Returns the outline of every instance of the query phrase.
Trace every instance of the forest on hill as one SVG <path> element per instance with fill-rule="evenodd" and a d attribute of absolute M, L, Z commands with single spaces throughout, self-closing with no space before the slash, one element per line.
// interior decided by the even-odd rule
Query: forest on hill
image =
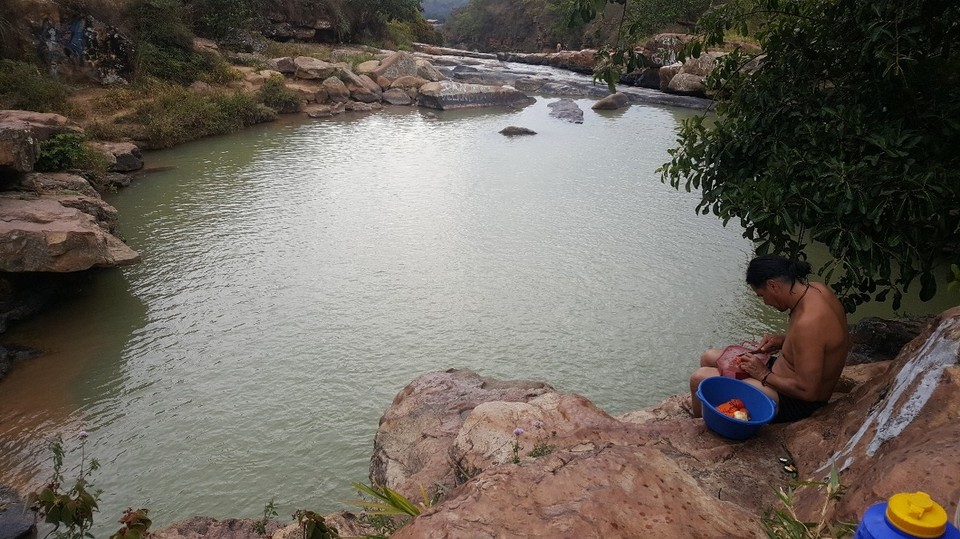
<path fill-rule="evenodd" d="M 437 19 L 441 21 L 446 21 L 449 17 L 452 11 L 467 4 L 469 0 L 422 0 L 423 16 L 428 19 Z"/>
<path fill-rule="evenodd" d="M 622 28 L 632 28 L 631 34 L 648 36 L 659 32 L 670 31 L 688 32 L 693 28 L 697 20 L 711 5 L 710 0 L 637 0 L 622 3 L 607 2 L 592 20 L 586 21 L 577 15 L 581 6 L 574 0 L 471 0 L 465 6 L 454 11 L 443 29 L 446 42 L 454 46 L 485 51 L 537 52 L 554 49 L 558 42 L 568 49 L 593 48 L 615 44 L 623 38 Z"/>

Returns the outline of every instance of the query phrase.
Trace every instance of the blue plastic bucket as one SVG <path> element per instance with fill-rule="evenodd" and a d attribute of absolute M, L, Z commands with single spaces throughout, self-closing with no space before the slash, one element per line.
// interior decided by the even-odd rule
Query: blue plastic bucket
<path fill-rule="evenodd" d="M 702 404 L 703 418 L 708 428 L 720 435 L 732 439 L 743 440 L 754 436 L 761 426 L 770 422 L 775 416 L 775 402 L 760 390 L 748 383 L 734 378 L 716 376 L 705 379 L 698 385 L 697 396 Z M 748 421 L 737 420 L 718 411 L 716 407 L 733 398 L 741 399 L 752 418 Z"/>

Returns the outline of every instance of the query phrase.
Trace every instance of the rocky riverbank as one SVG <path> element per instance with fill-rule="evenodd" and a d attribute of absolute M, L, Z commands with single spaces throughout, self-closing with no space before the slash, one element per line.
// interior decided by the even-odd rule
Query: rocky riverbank
<path fill-rule="evenodd" d="M 780 503 L 776 492 L 794 478 L 777 459 L 781 456 L 795 461 L 800 480 L 821 481 L 834 466 L 847 490 L 839 502 L 822 515 L 823 493 L 812 487 L 796 491 L 794 509 L 801 519 L 857 520 L 868 506 L 898 492 L 924 490 L 954 516 L 960 499 L 960 422 L 960 307 L 925 322 L 920 335 L 902 346 L 894 360 L 878 352 L 880 361 L 848 366 L 830 405 L 808 419 L 791 424 L 765 426 L 755 438 L 737 443 L 717 436 L 688 414 L 689 396 L 677 395 L 654 407 L 613 417 L 578 395 L 559 392 L 543 382 L 493 380 L 473 372 L 455 370 L 425 374 L 404 387 L 381 419 L 370 464 L 370 482 L 389 486 L 418 501 L 421 486 L 438 495 L 439 501 L 392 535 L 396 538 L 450 537 L 765 537 L 759 516 Z M 170 527 L 157 534 L 163 539 L 254 538 L 250 521 L 216 521 L 199 517 Z M 887 324 L 874 318 L 852 330 L 857 345 L 850 357 L 859 361 L 907 336 L 904 322 Z M 368 519 L 356 513 L 340 512 L 326 519 L 350 536 L 378 533 Z M 296 537 L 298 526 L 279 527 L 272 539 Z"/>

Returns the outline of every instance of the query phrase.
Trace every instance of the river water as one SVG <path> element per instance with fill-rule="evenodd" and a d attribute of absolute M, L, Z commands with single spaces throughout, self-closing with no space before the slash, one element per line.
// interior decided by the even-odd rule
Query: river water
<path fill-rule="evenodd" d="M 326 512 L 344 508 L 354 481 L 365 481 L 378 419 L 400 389 L 421 372 L 464 367 L 495 378 L 543 380 L 561 391 L 581 393 L 612 414 L 638 409 L 682 391 L 701 350 L 782 328 L 784 316 L 763 306 L 742 280 L 752 249 L 737 227 L 693 212 L 699 197 L 664 186 L 655 171 L 675 142 L 675 127 L 690 111 L 637 104 L 622 112 L 594 113 L 584 99 L 585 122 L 578 126 L 549 117 L 545 98 L 522 110 L 424 113 L 404 108 L 318 121 L 286 121 L 147 155 L 148 166 L 170 168 L 147 175 L 110 199 L 120 212 L 124 237 L 143 257 L 142 264 L 92 275 L 77 298 L 8 332 L 4 340 L 43 348 L 45 356 L 19 365 L 0 385 L 0 482 L 34 489 L 50 471 L 46 442 L 59 433 L 67 438 L 69 464 L 79 461 L 75 432 L 90 432 L 85 454 L 98 457 L 103 467 L 92 478 L 104 490 L 97 535 L 107 536 L 123 507 L 150 507 L 157 526 L 194 515 L 255 517 L 272 498 L 286 517 L 296 506 Z M 537 136 L 508 138 L 497 133 L 509 124 L 530 127 Z"/>

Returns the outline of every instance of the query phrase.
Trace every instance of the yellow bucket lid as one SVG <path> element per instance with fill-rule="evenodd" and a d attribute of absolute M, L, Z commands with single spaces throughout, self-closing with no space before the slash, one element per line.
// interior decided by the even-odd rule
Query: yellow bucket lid
<path fill-rule="evenodd" d="M 886 512 L 886 518 L 894 527 L 912 536 L 923 538 L 936 538 L 941 536 L 945 533 L 948 520 L 945 510 L 930 497 L 927 493 L 918 491 L 913 493 L 899 493 L 892 496 L 888 501 Z"/>

